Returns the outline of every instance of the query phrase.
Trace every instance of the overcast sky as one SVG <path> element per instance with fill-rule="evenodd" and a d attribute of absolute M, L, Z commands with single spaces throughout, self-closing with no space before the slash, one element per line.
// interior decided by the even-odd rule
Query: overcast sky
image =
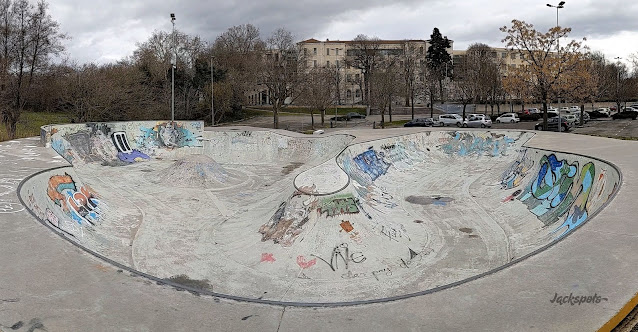
<path fill-rule="evenodd" d="M 264 40 L 275 29 L 283 27 L 291 31 L 299 41 L 310 38 L 350 40 L 360 33 L 386 39 L 428 39 L 434 27 L 438 27 L 441 33 L 454 41 L 454 49 L 463 49 L 475 42 L 482 42 L 494 47 L 504 47 L 501 41 L 504 36 L 497 28 L 510 23 L 512 19 L 524 20 L 544 32 L 556 24 L 556 9 L 547 7 L 546 0 L 396 0 L 392 1 L 366 0 L 339 1 L 335 0 L 263 0 L 259 1 L 207 0 L 49 0 L 51 15 L 71 38 L 66 44 L 68 57 L 80 63 L 92 62 L 103 63 L 115 61 L 131 55 L 137 43 L 146 41 L 154 30 L 171 31 L 170 12 L 176 15 L 176 28 L 190 35 L 197 35 L 212 43 L 217 36 L 232 26 L 249 23 L 258 27 Z M 627 59 L 630 54 L 638 52 L 638 0 L 573 0 L 566 1 L 565 8 L 559 10 L 559 25 L 573 28 L 569 39 L 587 38 L 586 44 L 593 50 L 600 50 L 611 60 L 618 56 Z"/>

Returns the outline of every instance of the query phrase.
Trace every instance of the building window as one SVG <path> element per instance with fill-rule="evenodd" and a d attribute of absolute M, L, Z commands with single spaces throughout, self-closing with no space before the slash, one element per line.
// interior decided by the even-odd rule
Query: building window
<path fill-rule="evenodd" d="M 346 96 L 347 98 L 351 98 L 352 97 L 352 93 L 351 90 L 348 89 L 346 92 Z"/>
<path fill-rule="evenodd" d="M 337 48 L 336 47 L 335 52 L 338 57 L 339 54 L 339 50 L 341 49 Z"/>
<path fill-rule="evenodd" d="M 330 67 L 330 61 L 326 61 L 326 67 Z"/>
<path fill-rule="evenodd" d="M 316 55 L 317 55 L 317 48 L 313 48 L 313 54 Z"/>
<path fill-rule="evenodd" d="M 506 58 L 507 57 L 507 53 L 503 52 L 502 54 L 502 58 Z"/>
<path fill-rule="evenodd" d="M 335 64 L 338 69 L 339 65 L 339 60 L 336 60 L 335 63 Z"/>
<path fill-rule="evenodd" d="M 313 67 L 315 67 L 316 69 L 317 65 L 317 60 L 313 60 Z"/>
<path fill-rule="evenodd" d="M 308 49 L 306 48 L 304 48 L 304 55 L 308 55 Z"/>
<path fill-rule="evenodd" d="M 357 89 L 355 94 L 356 96 L 356 98 L 360 98 L 361 94 L 361 91 L 358 89 Z"/>
<path fill-rule="evenodd" d="M 424 54 L 424 47 L 422 46 L 420 46 L 419 50 L 419 54 L 422 55 Z"/>
<path fill-rule="evenodd" d="M 510 55 L 511 59 L 516 59 L 516 53 L 513 53 Z"/>
<path fill-rule="evenodd" d="M 326 55 L 330 55 L 330 49 L 328 48 L 326 48 Z"/>
<path fill-rule="evenodd" d="M 348 82 L 352 82 L 352 74 L 347 74 L 346 77 L 346 81 Z"/>
<path fill-rule="evenodd" d="M 355 74 L 355 81 L 357 81 L 357 83 L 360 79 L 360 74 Z"/>

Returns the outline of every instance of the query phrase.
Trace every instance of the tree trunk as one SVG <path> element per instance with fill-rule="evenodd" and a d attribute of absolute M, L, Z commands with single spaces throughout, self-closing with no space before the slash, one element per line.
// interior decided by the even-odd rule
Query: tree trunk
<path fill-rule="evenodd" d="M 431 89 L 430 94 L 430 117 L 433 118 L 433 103 L 434 99 L 433 92 Z"/>
<path fill-rule="evenodd" d="M 274 129 L 278 129 L 279 120 L 278 118 L 279 104 L 280 102 L 278 97 L 274 102 L 273 105 L 273 115 L 274 125 Z"/>
<path fill-rule="evenodd" d="M 314 127 L 314 113 L 311 109 L 311 126 L 312 130 L 316 129 Z"/>
<path fill-rule="evenodd" d="M 385 109 L 384 107 L 380 110 L 381 114 L 381 127 L 383 128 L 385 127 L 384 122 L 385 124 L 385 116 L 384 118 L 385 113 Z"/>
<path fill-rule="evenodd" d="M 392 122 L 392 107 L 391 102 L 390 100 L 388 109 L 389 113 L 389 121 Z"/>
<path fill-rule="evenodd" d="M 321 110 L 321 125 L 322 127 L 325 126 L 325 109 L 323 110 Z"/>
<path fill-rule="evenodd" d="M 414 119 L 414 92 L 412 92 L 411 95 L 411 119 Z"/>

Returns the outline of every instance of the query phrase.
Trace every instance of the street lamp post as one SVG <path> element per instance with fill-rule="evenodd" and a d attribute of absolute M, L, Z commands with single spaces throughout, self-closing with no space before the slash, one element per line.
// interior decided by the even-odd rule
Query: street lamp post
<path fill-rule="evenodd" d="M 171 88 L 172 92 L 171 97 L 171 122 L 174 122 L 175 118 L 174 116 L 175 112 L 174 79 L 174 72 L 176 64 L 175 41 L 175 14 L 171 12 L 170 16 L 173 29 L 172 31 L 173 47 L 171 59 L 171 71 L 172 81 Z"/>
<path fill-rule="evenodd" d="M 211 55 L 210 60 L 210 99 L 211 125 L 214 126 L 215 124 L 215 91 L 213 87 L 213 83 L 215 83 L 215 81 L 213 77 L 213 58 Z"/>
<path fill-rule="evenodd" d="M 557 5 L 545 4 L 549 7 L 552 8 L 556 8 L 556 26 L 558 29 L 559 25 L 559 9 L 565 8 L 564 7 L 565 1 L 561 1 Z M 557 50 L 559 77 L 559 86 L 560 84 L 560 60 L 561 62 L 560 53 L 560 35 L 558 35 L 557 40 Z M 561 132 L 562 127 L 562 123 L 560 105 L 560 95 L 557 97 L 559 98 L 558 103 L 558 131 Z"/>
<path fill-rule="evenodd" d="M 339 66 L 338 61 L 337 59 L 335 63 L 336 77 L 335 75 L 336 81 L 335 80 L 336 86 L 336 91 L 335 91 L 337 99 L 338 99 L 339 95 L 338 88 L 339 90 Z M 337 105 L 339 102 L 338 100 L 337 103 L 335 105 L 335 126 L 336 128 L 337 120 L 337 116 L 338 118 L 337 111 Z"/>
<path fill-rule="evenodd" d="M 614 58 L 617 62 L 617 77 L 616 88 L 617 112 L 620 112 L 620 104 L 621 102 L 619 85 L 620 79 L 620 60 L 623 58 L 619 57 L 616 57 Z"/>

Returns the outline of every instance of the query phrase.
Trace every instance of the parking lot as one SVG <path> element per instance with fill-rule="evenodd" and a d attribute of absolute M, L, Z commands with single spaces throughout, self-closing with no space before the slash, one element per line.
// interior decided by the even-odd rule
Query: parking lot
<path fill-rule="evenodd" d="M 613 120 L 610 118 L 593 119 L 581 127 L 576 126 L 568 132 L 570 133 L 608 137 L 626 139 L 638 139 L 638 120 Z M 338 121 L 333 129 L 330 123 L 330 116 L 326 116 L 325 128 L 320 126 L 320 117 L 315 114 L 315 129 L 321 128 L 328 132 L 342 130 L 348 128 L 369 128 L 378 127 L 381 121 L 381 115 L 373 115 L 369 116 L 365 119 L 353 119 L 349 121 Z M 279 128 L 294 131 L 303 132 L 312 129 L 311 124 L 311 120 L 309 115 L 283 115 L 279 117 L 280 123 Z M 515 129 L 534 130 L 535 125 L 540 121 L 521 121 L 523 122 L 513 124 L 507 123 L 493 123 L 492 129 Z M 273 128 L 273 119 L 269 116 L 263 116 L 254 118 L 237 123 L 234 125 L 243 125 L 267 128 Z M 411 119 L 411 115 L 393 115 L 392 121 Z M 418 114 L 418 117 L 428 117 L 429 115 Z M 389 117 L 387 114 L 384 121 L 389 122 Z"/>

